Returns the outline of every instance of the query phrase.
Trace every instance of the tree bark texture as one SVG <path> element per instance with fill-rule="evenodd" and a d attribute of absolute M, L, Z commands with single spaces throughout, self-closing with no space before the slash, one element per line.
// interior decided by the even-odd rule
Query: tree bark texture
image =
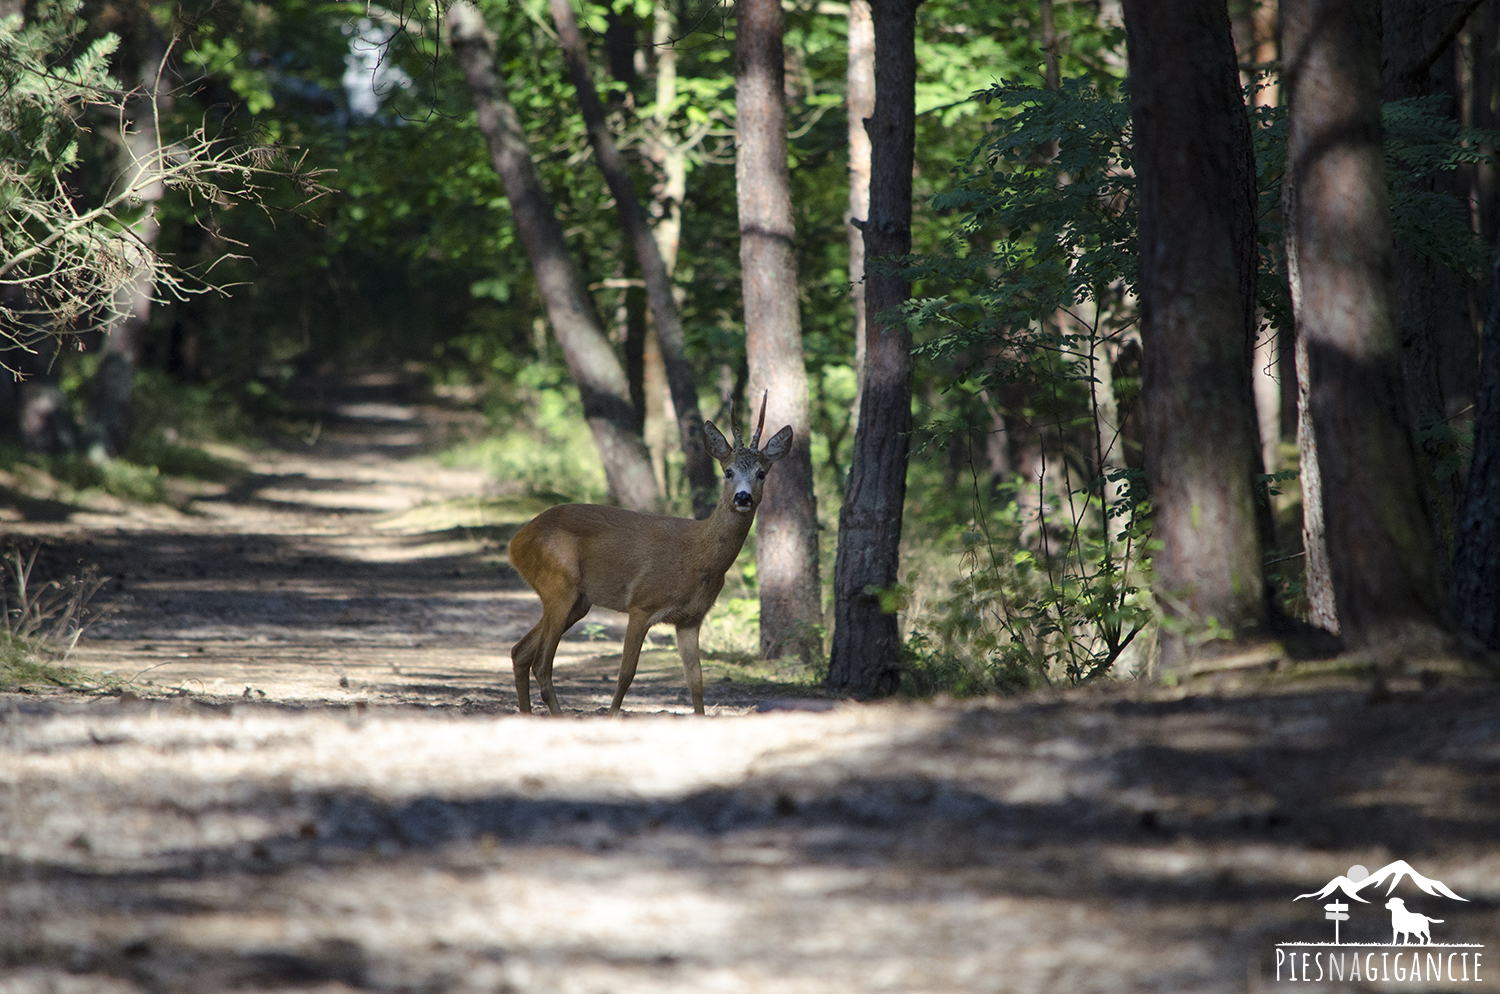
<path fill-rule="evenodd" d="M 1304 588 L 1309 607 L 1309 623 L 1334 635 L 1340 632 L 1325 530 L 1323 490 L 1317 455 L 1317 441 L 1311 414 L 1311 378 L 1303 313 L 1296 226 L 1287 222 L 1282 230 L 1288 270 L 1288 281 L 1294 319 L 1294 359 L 1297 436 L 1299 455 L 1299 481 L 1302 503 L 1302 541 L 1304 553 Z M 1297 217 L 1296 180 L 1292 162 L 1288 161 L 1283 177 L 1282 194 L 1282 217 Z"/>
<path fill-rule="evenodd" d="M 1489 308 L 1484 326 L 1474 428 L 1474 453 L 1467 480 L 1462 513 L 1459 519 L 1451 577 L 1451 600 L 1458 627 L 1492 650 L 1500 650 L 1500 259 L 1491 272 Z"/>
<path fill-rule="evenodd" d="M 866 274 L 866 367 L 850 472 L 841 512 L 834 582 L 835 624 L 828 683 L 834 689 L 861 699 L 889 695 L 897 689 L 900 677 L 900 641 L 897 615 L 884 611 L 878 593 L 899 583 L 899 552 L 912 418 L 911 335 L 903 316 L 891 312 L 909 299 L 911 285 L 883 261 Z M 916 0 L 871 0 L 875 37 L 876 97 L 869 128 L 872 153 L 869 216 L 864 226 L 866 259 L 887 261 L 911 251 L 912 178 L 915 132 L 915 44 Z"/>
<path fill-rule="evenodd" d="M 1295 228 L 1302 332 L 1306 341 L 1310 387 L 1310 419 L 1316 440 L 1326 538 L 1341 635 L 1353 646 L 1399 644 L 1404 638 L 1430 639 L 1443 624 L 1445 613 L 1435 545 L 1410 428 L 1402 375 L 1402 354 L 1391 306 L 1392 246 L 1381 149 L 1378 10 L 1363 0 L 1283 0 L 1283 49 L 1290 106 L 1289 167 L 1296 184 L 1296 211 L 1288 223 Z"/>
<path fill-rule="evenodd" d="M 862 392 L 865 360 L 866 303 L 863 282 L 865 274 L 864 234 L 854 221 L 868 218 L 871 171 L 871 144 L 865 121 L 874 114 L 875 92 L 875 40 L 870 0 L 851 0 L 849 7 L 848 32 L 848 60 L 846 98 L 849 165 L 849 208 L 846 220 L 849 245 L 848 275 L 851 286 L 854 311 L 854 367 L 856 378 L 856 394 L 850 418 L 857 429 Z"/>
<path fill-rule="evenodd" d="M 808 382 L 803 357 L 788 164 L 784 88 L 783 15 L 779 0 L 736 0 L 736 177 L 747 355 L 751 401 L 768 393 L 768 418 L 775 424 L 790 424 L 795 435 L 794 448 L 767 480 L 757 526 L 757 553 L 761 608 L 761 650 L 766 659 L 795 654 L 808 661 L 821 651 L 821 596 L 818 563 L 818 534 L 809 443 L 810 421 Z"/>
<path fill-rule="evenodd" d="M 523 130 L 503 88 L 496 69 L 492 40 L 478 10 L 466 1 L 451 6 L 447 16 L 451 45 L 465 76 L 475 107 L 478 125 L 487 142 L 494 166 L 501 179 L 555 334 L 579 391 L 585 413 L 614 498 L 630 509 L 649 511 L 657 509 L 658 494 L 648 452 L 640 435 L 633 430 L 635 418 L 626 375 L 601 326 L 598 314 L 569 252 L 551 202 L 536 175 Z"/>
<path fill-rule="evenodd" d="M 622 222 L 639 264 L 675 410 L 695 518 L 706 518 L 717 501 L 717 473 L 706 448 L 694 372 L 685 355 L 685 340 L 670 277 L 627 166 L 614 141 L 589 68 L 587 48 L 569 0 L 550 0 L 551 12 L 596 159 L 618 207 Z"/>
<path fill-rule="evenodd" d="M 1158 600 L 1178 621 L 1163 642 L 1162 669 L 1173 669 L 1187 658 L 1198 630 L 1213 623 L 1242 637 L 1262 629 L 1266 616 L 1260 533 L 1253 476 L 1261 462 L 1257 417 L 1250 380 L 1255 328 L 1256 229 L 1254 173 L 1249 131 L 1225 3 L 1209 0 L 1126 0 L 1124 7 L 1128 42 L 1137 183 L 1143 364 L 1142 412 L 1147 471 L 1154 509 L 1153 538 L 1161 544 L 1153 560 Z"/>

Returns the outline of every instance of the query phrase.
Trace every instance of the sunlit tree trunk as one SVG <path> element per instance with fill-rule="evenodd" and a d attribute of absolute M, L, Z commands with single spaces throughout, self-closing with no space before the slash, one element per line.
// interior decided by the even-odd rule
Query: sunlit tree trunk
<path fill-rule="evenodd" d="M 653 186 L 648 213 L 653 220 L 652 233 L 669 277 L 675 273 L 681 231 L 683 204 L 686 193 L 687 149 L 684 143 L 673 140 L 669 126 L 677 91 L 676 55 L 674 32 L 676 22 L 669 3 L 661 2 L 653 12 L 652 49 L 656 57 L 654 110 L 651 119 L 652 129 L 643 143 L 642 153 L 657 167 L 657 181 Z M 651 328 L 647 342 L 648 417 L 658 413 L 657 420 L 678 423 L 670 391 L 665 388 L 665 367 L 660 356 L 660 347 Z M 665 445 L 659 450 L 653 446 L 653 459 L 660 450 L 660 472 L 665 482 L 667 469 Z M 684 298 L 680 290 L 673 290 L 678 302 Z"/>
<path fill-rule="evenodd" d="M 761 650 L 766 659 L 794 654 L 808 660 L 821 651 L 821 597 L 818 564 L 818 534 L 809 442 L 810 420 L 808 384 L 803 356 L 788 164 L 784 88 L 783 15 L 779 0 L 736 0 L 736 180 L 751 409 L 758 409 L 761 395 L 768 394 L 768 424 L 791 424 L 795 434 L 794 448 L 767 480 L 757 523 L 757 556 L 761 609 Z"/>
<path fill-rule="evenodd" d="M 869 0 L 851 0 L 849 7 L 846 99 L 849 158 L 849 208 L 846 217 L 849 247 L 849 273 L 854 311 L 854 368 L 856 376 L 856 393 L 851 415 L 852 422 L 856 427 L 864 378 L 866 309 L 865 288 L 862 284 L 865 274 L 864 234 L 854 222 L 868 217 L 871 169 L 871 145 L 865 122 L 874 113 L 875 91 L 875 36 Z"/>
<path fill-rule="evenodd" d="M 1154 507 L 1153 540 L 1160 545 L 1153 559 L 1156 596 L 1170 617 L 1161 658 L 1162 669 L 1176 668 L 1194 654 L 1227 645 L 1218 639 L 1195 651 L 1193 636 L 1212 626 L 1244 638 L 1264 628 L 1266 607 L 1253 476 L 1261 459 L 1250 377 L 1255 321 L 1256 226 L 1254 174 L 1248 121 L 1241 93 L 1226 7 L 1221 0 L 1127 0 L 1124 5 L 1128 41 L 1138 207 L 1143 380 L 1142 409 L 1147 473 Z"/>
<path fill-rule="evenodd" d="M 1402 354 L 1391 306 L 1392 244 L 1381 147 L 1378 11 L 1363 0 L 1282 0 L 1284 76 L 1290 111 L 1288 157 L 1296 188 L 1293 216 L 1300 295 L 1300 323 L 1306 346 L 1312 428 L 1315 433 L 1329 562 L 1341 633 L 1350 644 L 1397 651 L 1411 639 L 1429 641 L 1441 632 L 1445 614 L 1435 542 L 1424 500 L 1402 381 Z"/>
<path fill-rule="evenodd" d="M 897 616 L 883 606 L 879 593 L 899 583 L 899 553 L 912 417 L 911 333 L 901 315 L 890 313 L 910 298 L 910 283 L 882 264 L 866 275 L 866 367 L 849 477 L 841 512 L 834 585 L 835 625 L 828 683 L 834 689 L 863 699 L 895 692 L 900 676 L 900 642 Z M 872 0 L 875 36 L 876 94 L 870 125 L 872 167 L 869 216 L 864 225 L 866 257 L 876 261 L 909 254 L 911 247 L 912 180 L 915 134 L 915 25 L 918 0 Z"/>
<path fill-rule="evenodd" d="M 717 476 L 706 447 L 694 373 L 685 353 L 685 342 L 671 281 L 627 166 L 612 137 L 589 69 L 587 49 L 569 0 L 550 0 L 550 9 L 575 88 L 596 159 L 615 201 L 640 267 L 677 420 L 695 516 L 707 518 L 717 500 Z"/>
<path fill-rule="evenodd" d="M 493 44 L 479 12 L 466 1 L 450 6 L 447 17 L 451 44 L 465 76 L 475 106 L 478 125 L 488 145 L 494 167 L 501 178 L 555 335 L 574 379 L 613 495 L 624 506 L 639 510 L 655 510 L 659 495 L 647 450 L 640 435 L 633 430 L 635 418 L 626 375 L 601 326 L 597 312 L 566 245 L 551 202 L 536 176 L 524 133 L 496 72 Z"/>

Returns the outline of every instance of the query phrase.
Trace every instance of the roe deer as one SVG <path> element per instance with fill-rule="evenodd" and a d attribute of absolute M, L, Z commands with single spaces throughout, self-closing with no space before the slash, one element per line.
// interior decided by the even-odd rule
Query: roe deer
<path fill-rule="evenodd" d="M 732 447 L 710 421 L 703 425 L 709 452 L 723 467 L 726 482 L 715 509 L 704 521 L 645 514 L 616 507 L 584 504 L 559 505 L 541 513 L 514 536 L 509 547 L 511 564 L 537 593 L 543 604 L 543 618 L 511 650 L 520 712 L 531 713 L 530 676 L 535 674 L 544 701 L 552 714 L 562 713 L 551 681 L 555 653 L 562 635 L 596 604 L 629 614 L 620 672 L 610 714 L 617 714 L 635 674 L 646 633 L 655 623 L 675 624 L 679 651 L 695 714 L 704 714 L 701 666 L 698 642 L 700 624 L 722 589 L 726 573 L 741 550 L 762 495 L 764 481 L 771 464 L 785 456 L 792 444 L 792 427 L 785 426 L 758 450 L 767 399 L 763 397 L 758 426 L 747 447 L 737 437 Z M 732 406 L 728 422 L 734 435 Z"/>

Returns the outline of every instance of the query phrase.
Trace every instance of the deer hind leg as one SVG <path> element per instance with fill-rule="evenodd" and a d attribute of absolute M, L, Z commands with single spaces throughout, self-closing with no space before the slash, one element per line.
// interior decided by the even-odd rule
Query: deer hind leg
<path fill-rule="evenodd" d="M 644 639 L 649 628 L 648 615 L 641 613 L 631 613 L 624 641 L 621 667 L 617 683 L 617 689 L 609 713 L 613 716 L 619 713 L 626 694 L 635 676 Z"/>
<path fill-rule="evenodd" d="M 543 622 L 538 622 L 523 638 L 516 643 L 511 652 L 519 712 L 524 713 L 531 713 L 530 689 L 530 676 L 532 663 L 535 658 L 540 642 Z"/>
<path fill-rule="evenodd" d="M 550 616 L 545 612 L 541 625 L 543 629 L 538 653 L 531 663 L 531 671 L 536 677 L 542 698 L 553 715 L 561 714 L 560 704 L 553 687 L 552 675 L 555 653 L 563 635 L 591 609 L 592 604 L 584 594 L 577 593 L 565 617 Z"/>
<path fill-rule="evenodd" d="M 677 629 L 677 644 L 685 675 L 686 684 L 693 704 L 695 715 L 705 715 L 703 697 L 703 683 L 699 645 L 699 627 Z"/>

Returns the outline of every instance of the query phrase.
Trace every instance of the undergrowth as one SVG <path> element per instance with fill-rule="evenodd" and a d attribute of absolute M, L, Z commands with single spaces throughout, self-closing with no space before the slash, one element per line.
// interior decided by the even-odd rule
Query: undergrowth
<path fill-rule="evenodd" d="M 0 629 L 0 690 L 28 689 L 28 685 L 48 684 L 70 689 L 96 688 L 99 682 L 65 663 L 93 617 L 88 604 L 104 582 L 93 567 L 87 567 L 79 574 L 41 583 L 32 578 L 39 548 L 33 548 L 28 555 L 13 547 L 2 559 L 3 578 L 0 582 L 0 611 L 4 611 Z"/>

